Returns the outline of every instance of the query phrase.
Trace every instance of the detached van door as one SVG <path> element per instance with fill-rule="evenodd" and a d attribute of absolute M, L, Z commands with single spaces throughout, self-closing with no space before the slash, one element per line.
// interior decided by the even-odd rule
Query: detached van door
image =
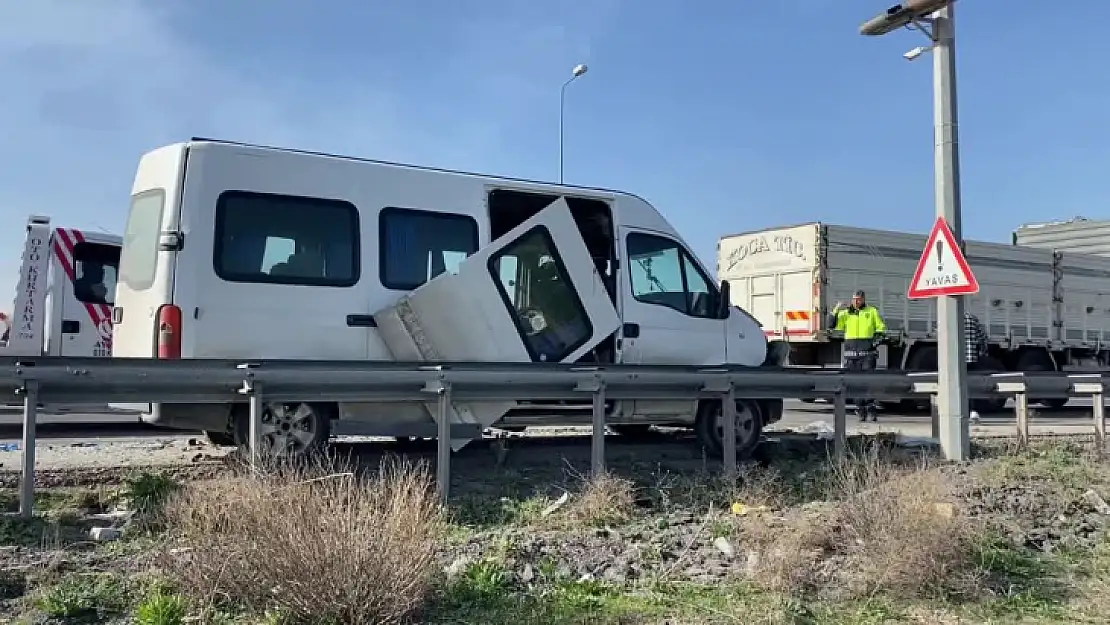
<path fill-rule="evenodd" d="M 559 200 L 461 262 L 456 274 L 443 273 L 375 315 L 379 332 L 396 359 L 404 361 L 575 362 L 618 329 L 621 322 L 564 199 Z"/>
<path fill-rule="evenodd" d="M 532 362 L 575 362 L 620 328 L 620 319 L 565 200 L 560 199 L 463 262 L 472 265 L 481 265 L 484 277 L 496 290 L 502 316 L 512 327 L 520 344 Z"/>

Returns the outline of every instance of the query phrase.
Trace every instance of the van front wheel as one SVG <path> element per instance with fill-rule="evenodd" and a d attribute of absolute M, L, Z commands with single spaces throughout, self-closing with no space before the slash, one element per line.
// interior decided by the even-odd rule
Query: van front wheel
<path fill-rule="evenodd" d="M 698 441 L 711 457 L 723 458 L 723 438 L 724 426 L 722 411 L 722 402 L 718 400 L 706 400 L 699 403 L 694 429 Z M 758 403 L 751 400 L 736 400 L 736 437 L 735 441 L 737 460 L 747 459 L 759 444 L 763 425 L 763 415 Z"/>
<path fill-rule="evenodd" d="M 300 402 L 283 403 L 265 403 L 261 421 L 261 433 L 262 445 L 265 453 L 278 456 L 293 457 L 302 456 L 318 450 L 325 446 L 330 436 L 331 405 L 314 403 Z M 249 447 L 250 439 L 249 409 L 244 404 L 234 420 L 236 441 L 240 446 Z"/>

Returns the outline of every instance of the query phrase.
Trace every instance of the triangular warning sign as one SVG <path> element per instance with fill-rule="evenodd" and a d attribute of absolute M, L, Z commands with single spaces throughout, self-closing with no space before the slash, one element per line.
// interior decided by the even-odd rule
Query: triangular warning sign
<path fill-rule="evenodd" d="M 951 295 L 969 295 L 977 293 L 980 287 L 968 264 L 962 251 L 956 243 L 955 238 L 946 220 L 939 216 L 929 236 L 908 290 L 908 298 L 915 299 Z"/>

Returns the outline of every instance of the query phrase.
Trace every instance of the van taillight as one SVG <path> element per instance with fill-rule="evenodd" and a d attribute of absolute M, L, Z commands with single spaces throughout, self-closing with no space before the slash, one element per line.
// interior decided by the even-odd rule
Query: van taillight
<path fill-rule="evenodd" d="M 177 305 L 168 304 L 162 306 L 158 309 L 156 317 L 157 331 L 157 357 L 161 359 L 179 359 L 181 355 L 181 341 L 182 319 L 181 309 Z"/>

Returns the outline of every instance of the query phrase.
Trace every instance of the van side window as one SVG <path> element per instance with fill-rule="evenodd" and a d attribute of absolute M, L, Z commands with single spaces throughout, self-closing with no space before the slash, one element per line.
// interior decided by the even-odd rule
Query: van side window
<path fill-rule="evenodd" d="M 488 269 L 501 294 L 504 305 L 510 310 L 527 351 L 534 362 L 560 362 L 589 340 L 594 332 L 586 311 L 557 252 L 548 229 L 536 225 L 489 259 Z"/>
<path fill-rule="evenodd" d="M 630 233 L 627 238 L 627 246 L 632 294 L 637 301 L 667 307 L 689 316 L 703 318 L 716 318 L 719 291 L 693 260 L 691 256 L 677 241 L 664 237 L 642 233 Z"/>
<path fill-rule="evenodd" d="M 235 191 L 226 191 L 217 199 L 213 259 L 215 272 L 222 279 L 232 282 L 339 287 L 352 287 L 360 279 L 360 230 L 358 210 L 352 203 L 339 200 Z"/>
<path fill-rule="evenodd" d="M 460 262 L 478 250 L 478 226 L 475 219 L 465 215 L 405 208 L 387 207 L 379 213 L 379 225 L 380 281 L 386 288 L 406 291 L 415 289 L 436 276 L 446 272 L 456 273 Z"/>
<path fill-rule="evenodd" d="M 119 268 L 120 248 L 115 246 L 86 242 L 79 242 L 73 248 L 73 286 L 76 299 L 83 303 L 109 305 L 113 305 Z"/>

